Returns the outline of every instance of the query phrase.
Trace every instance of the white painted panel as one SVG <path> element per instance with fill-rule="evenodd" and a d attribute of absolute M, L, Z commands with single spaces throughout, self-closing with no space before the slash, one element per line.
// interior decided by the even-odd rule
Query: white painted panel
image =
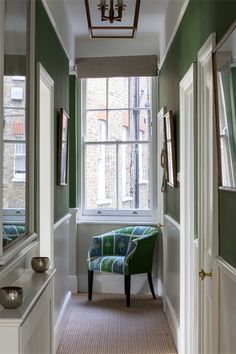
<path fill-rule="evenodd" d="M 70 289 L 72 293 L 76 293 L 78 289 L 77 278 L 77 213 L 78 209 L 76 208 L 70 209 L 71 217 L 69 227 L 69 265 L 70 285 Z"/>
<path fill-rule="evenodd" d="M 164 253 L 165 257 L 164 262 L 164 267 L 165 281 L 164 285 L 165 303 L 165 310 L 167 318 L 175 344 L 178 350 L 179 342 L 179 332 L 180 310 L 180 225 L 167 215 L 165 215 L 164 220 Z"/>
<path fill-rule="evenodd" d="M 219 300 L 220 298 L 219 329 L 219 353 L 236 354 L 236 331 L 235 333 L 236 325 L 236 270 L 231 271 L 225 262 L 221 262 L 220 269 L 219 285 L 220 289 L 220 293 Z"/>
<path fill-rule="evenodd" d="M 65 300 L 68 295 L 69 289 L 69 230 L 70 214 L 68 214 L 58 221 L 54 226 L 54 266 L 57 271 L 55 275 L 54 282 L 54 326 L 56 326 Z"/>

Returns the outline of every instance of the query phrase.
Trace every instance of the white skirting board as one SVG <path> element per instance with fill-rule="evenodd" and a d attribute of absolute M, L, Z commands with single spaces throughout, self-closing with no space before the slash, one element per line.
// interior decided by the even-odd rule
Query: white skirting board
<path fill-rule="evenodd" d="M 69 278 L 69 290 L 70 290 L 72 294 L 76 294 L 78 291 L 78 277 L 74 275 L 70 275 Z"/>
<path fill-rule="evenodd" d="M 93 283 L 93 293 L 107 293 L 120 294 L 124 294 L 124 276 L 115 274 L 103 274 L 94 272 Z M 151 295 L 147 277 L 147 275 L 144 274 L 140 275 L 131 275 L 131 294 L 137 294 L 142 295 L 149 294 Z M 87 274 L 79 274 L 78 279 L 78 286 L 79 292 L 88 292 L 88 279 Z M 153 284 L 156 295 L 157 293 L 158 282 L 157 278 L 153 278 Z"/>
<path fill-rule="evenodd" d="M 55 352 L 56 352 L 58 347 L 64 330 L 68 321 L 70 313 L 69 308 L 69 306 L 71 298 L 71 292 L 69 291 L 66 297 L 62 306 L 61 311 L 58 317 L 57 322 L 54 329 L 54 344 Z"/>
<path fill-rule="evenodd" d="M 175 345 L 178 351 L 179 345 L 179 324 L 176 317 L 174 309 L 168 297 L 166 297 L 165 302 L 166 300 L 166 305 L 165 312 L 167 319 Z"/>

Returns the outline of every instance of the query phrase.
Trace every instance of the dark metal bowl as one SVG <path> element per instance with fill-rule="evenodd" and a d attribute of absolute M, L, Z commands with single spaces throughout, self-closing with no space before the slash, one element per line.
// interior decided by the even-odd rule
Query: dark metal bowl
<path fill-rule="evenodd" d="M 48 257 L 33 257 L 31 261 L 31 265 L 33 270 L 38 273 L 42 273 L 48 270 L 50 265 L 50 261 Z"/>
<path fill-rule="evenodd" d="M 14 309 L 18 307 L 22 304 L 23 298 L 23 289 L 20 287 L 12 286 L 8 286 L 6 287 L 2 287 L 0 290 L 0 302 L 5 308 L 10 309 Z"/>

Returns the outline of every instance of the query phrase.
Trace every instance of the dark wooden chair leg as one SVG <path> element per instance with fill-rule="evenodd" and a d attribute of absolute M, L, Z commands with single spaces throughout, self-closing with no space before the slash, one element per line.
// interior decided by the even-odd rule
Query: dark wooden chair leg
<path fill-rule="evenodd" d="M 88 270 L 88 300 L 92 300 L 92 296 L 93 280 L 93 273 L 95 272 Z"/>
<path fill-rule="evenodd" d="M 154 291 L 152 279 L 152 275 L 151 272 L 149 272 L 147 273 L 149 285 L 153 298 L 154 299 L 156 299 L 156 296 Z"/>
<path fill-rule="evenodd" d="M 131 279 L 131 275 L 125 275 L 125 286 L 126 302 L 126 306 L 129 307 L 130 307 L 130 289 Z"/>

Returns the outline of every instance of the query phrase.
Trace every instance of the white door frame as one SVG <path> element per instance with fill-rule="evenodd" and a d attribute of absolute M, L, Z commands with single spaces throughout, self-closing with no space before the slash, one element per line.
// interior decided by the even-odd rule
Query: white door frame
<path fill-rule="evenodd" d="M 43 64 L 38 63 L 38 73 L 37 77 L 38 81 L 38 129 L 39 134 L 38 143 L 39 170 L 38 193 L 39 205 L 38 216 L 39 224 L 38 222 L 40 245 L 40 255 L 50 257 L 50 267 L 54 267 L 54 189 L 54 82 L 42 65 Z M 41 97 L 43 85 L 47 90 L 46 97 Z M 45 107 L 49 111 L 42 112 Z M 48 102 L 41 102 L 43 98 Z"/>
<path fill-rule="evenodd" d="M 196 294 L 194 274 L 196 274 L 195 250 L 195 205 L 194 184 L 195 170 L 194 166 L 195 138 L 194 126 L 195 118 L 195 99 L 196 91 L 195 87 L 196 83 L 195 76 L 195 64 L 192 64 L 187 72 L 179 84 L 180 96 L 180 325 L 179 348 L 179 353 L 192 354 L 197 353 L 195 342 L 196 333 L 194 333 L 194 324 L 196 321 L 196 304 L 197 298 Z"/>
<path fill-rule="evenodd" d="M 164 105 L 157 114 L 157 174 L 157 219 L 159 224 L 164 225 L 165 196 L 163 192 L 161 191 L 163 179 L 163 174 L 164 172 L 161 166 L 161 154 L 163 147 L 163 142 L 164 116 L 166 112 L 166 108 Z M 162 244 L 161 241 L 158 245 L 158 295 L 162 296 L 163 302 L 163 308 L 165 313 L 166 305 L 166 300 L 165 302 L 166 294 L 166 286 L 165 288 L 166 280 L 166 249 L 167 249 L 165 240 L 166 241 L 164 233 L 164 229 L 162 227 Z M 162 278 L 162 284 L 160 283 Z"/>
<path fill-rule="evenodd" d="M 198 335 L 199 341 L 199 354 L 209 352 L 208 354 L 217 353 L 218 339 L 218 279 L 216 262 L 218 254 L 218 184 L 216 134 L 213 104 L 212 52 L 215 46 L 215 34 L 213 33 L 208 38 L 203 46 L 198 53 L 198 199 L 197 203 L 198 207 L 198 229 L 199 251 L 199 266 L 206 272 L 213 272 L 212 280 L 208 277 L 199 283 L 199 331 Z M 207 108 L 210 108 L 210 114 Z"/>

